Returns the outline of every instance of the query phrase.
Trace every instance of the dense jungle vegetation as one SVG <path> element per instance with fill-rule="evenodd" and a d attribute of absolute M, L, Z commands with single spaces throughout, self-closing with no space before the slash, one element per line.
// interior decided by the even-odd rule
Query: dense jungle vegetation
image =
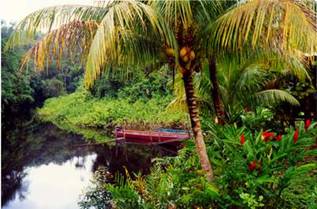
<path fill-rule="evenodd" d="M 63 69 L 59 70 L 53 65 L 49 66 L 45 71 L 37 72 L 31 68 L 24 70 L 20 70 L 20 65 L 23 55 L 28 50 L 29 46 L 21 47 L 7 51 L 2 50 L 1 67 L 1 74 L 2 78 L 1 83 L 2 91 L 1 98 L 2 102 L 1 106 L 2 120 L 2 127 L 4 130 L 24 119 L 29 121 L 32 117 L 33 109 L 36 107 L 42 106 L 45 99 L 69 93 L 74 92 L 81 78 L 82 78 L 83 70 L 80 65 L 71 64 L 65 60 L 65 64 Z M 1 21 L 1 46 L 3 50 L 8 39 L 13 30 L 14 25 Z M 13 119 L 17 117 L 17 121 Z"/>
<path fill-rule="evenodd" d="M 42 121 L 50 122 L 67 131 L 82 134 L 88 141 L 108 141 L 115 126 L 144 130 L 162 128 L 191 129 L 193 139 L 186 141 L 177 156 L 155 159 L 149 175 L 143 176 L 140 172 L 124 176 L 106 175 L 107 171 L 96 171 L 93 185 L 79 203 L 81 208 L 205 208 L 316 208 L 317 202 L 317 98 L 317 41 L 316 6 L 313 1 L 301 2 L 291 0 L 279 1 L 135 1 L 126 1 L 114 1 L 99 7 L 79 6 L 68 6 L 48 8 L 33 13 L 15 27 L 2 25 L 2 60 L 2 121 L 36 107 L 35 116 Z M 25 45 L 24 40 L 31 39 L 37 42 Z M 11 125 L 4 122 L 1 128 L 5 129 Z M 41 33 L 48 27 L 46 35 Z M 53 24 L 56 29 L 51 30 Z"/>

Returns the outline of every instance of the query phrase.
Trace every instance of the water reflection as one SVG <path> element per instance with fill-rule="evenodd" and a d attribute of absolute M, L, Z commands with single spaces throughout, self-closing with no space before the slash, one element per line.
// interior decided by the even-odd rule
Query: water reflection
<path fill-rule="evenodd" d="M 27 176 L 23 180 L 21 185 L 25 184 L 27 189 L 21 198 L 15 198 L 3 208 L 27 209 L 34 208 L 32 209 L 43 208 L 47 209 L 68 208 L 78 208 L 77 203 L 78 195 L 83 188 L 88 185 L 92 174 L 90 171 L 93 163 L 96 157 L 96 154 L 92 154 L 84 157 L 85 161 L 85 167 L 89 169 L 76 169 L 76 160 L 71 159 L 59 165 L 55 163 L 44 164 L 36 167 L 30 167 L 26 169 Z"/>
<path fill-rule="evenodd" d="M 2 208 L 7 209 L 52 209 L 66 209 L 78 208 L 77 201 L 84 188 L 87 187 L 92 177 L 92 173 L 100 166 L 106 166 L 110 172 L 114 174 L 118 172 L 125 174 L 125 167 L 130 172 L 137 172 L 148 173 L 150 166 L 152 157 L 174 154 L 169 150 L 157 147 L 136 146 L 123 146 L 119 147 L 113 146 L 81 146 L 86 143 L 81 136 L 65 133 L 54 126 L 45 124 L 33 127 L 30 129 L 20 129 L 6 134 L 2 141 L 2 184 L 1 188 L 2 194 Z"/>

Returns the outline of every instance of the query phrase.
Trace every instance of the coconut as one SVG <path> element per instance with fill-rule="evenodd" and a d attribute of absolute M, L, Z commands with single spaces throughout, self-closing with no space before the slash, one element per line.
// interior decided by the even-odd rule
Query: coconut
<path fill-rule="evenodd" d="M 191 51 L 189 57 L 189 58 L 191 61 L 195 59 L 195 55 L 194 51 Z"/>
<path fill-rule="evenodd" d="M 175 55 L 174 49 L 172 48 L 166 48 L 165 51 L 166 55 L 171 57 Z"/>
<path fill-rule="evenodd" d="M 189 49 L 188 47 L 182 47 L 180 51 L 180 57 L 183 57 L 188 53 Z"/>
<path fill-rule="evenodd" d="M 186 63 L 189 61 L 189 57 L 190 56 L 186 55 L 181 59 Z"/>

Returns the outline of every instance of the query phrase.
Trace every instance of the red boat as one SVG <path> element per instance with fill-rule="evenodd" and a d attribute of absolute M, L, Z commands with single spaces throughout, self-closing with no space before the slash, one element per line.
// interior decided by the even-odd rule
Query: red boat
<path fill-rule="evenodd" d="M 185 140 L 190 138 L 191 136 L 189 132 L 185 131 L 175 131 L 175 132 L 164 130 L 147 131 L 131 130 L 124 129 L 120 128 L 116 128 L 114 133 L 117 140 L 118 141 L 122 141 L 130 143 L 151 144 L 161 144 L 177 142 Z"/>

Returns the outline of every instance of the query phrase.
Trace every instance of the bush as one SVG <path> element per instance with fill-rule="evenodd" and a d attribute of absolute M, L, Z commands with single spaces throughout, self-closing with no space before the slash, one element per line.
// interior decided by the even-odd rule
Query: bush
<path fill-rule="evenodd" d="M 169 81 L 171 77 L 169 74 L 170 70 L 167 66 L 162 66 L 159 70 L 152 72 L 146 72 L 146 70 L 137 69 L 132 71 L 120 69 L 121 68 L 111 69 L 106 73 L 105 73 L 98 79 L 95 81 L 94 85 L 90 91 L 94 97 L 103 98 L 103 97 L 120 98 L 128 99 L 131 103 L 137 100 L 142 100 L 146 101 L 153 98 L 153 97 L 162 96 L 164 97 L 171 94 L 171 90 L 168 86 Z"/>
<path fill-rule="evenodd" d="M 217 166 L 219 174 L 217 181 L 226 201 L 222 204 L 228 203 L 229 205 L 236 204 L 241 207 L 247 207 L 262 195 L 265 208 L 284 208 L 288 205 L 296 206 L 296 201 L 300 201 L 304 205 L 303 197 L 297 196 L 292 199 L 288 198 L 289 194 L 287 191 L 290 187 L 295 188 L 294 183 L 301 179 L 317 178 L 317 175 L 310 171 L 317 169 L 317 165 L 313 159 L 316 155 L 316 151 L 309 148 L 315 143 L 317 132 L 312 126 L 306 131 L 302 121 L 296 131 L 292 128 L 288 128 L 283 135 L 267 131 L 255 132 L 245 128 L 225 127 L 216 133 L 222 137 L 214 140 L 209 148 L 217 146 L 221 148 L 221 153 L 214 155 L 215 161 L 220 162 Z M 303 190 L 311 195 L 314 189 L 313 183 L 308 181 Z M 217 153 L 217 150 L 211 148 L 210 153 Z M 297 192 L 304 188 L 297 187 Z M 255 205 L 260 204 L 256 201 Z"/>
<path fill-rule="evenodd" d="M 43 89 L 43 93 L 46 98 L 55 97 L 65 94 L 66 91 L 65 90 L 64 83 L 61 81 L 54 78 L 55 79 L 47 80 L 43 81 L 44 88 Z"/>

